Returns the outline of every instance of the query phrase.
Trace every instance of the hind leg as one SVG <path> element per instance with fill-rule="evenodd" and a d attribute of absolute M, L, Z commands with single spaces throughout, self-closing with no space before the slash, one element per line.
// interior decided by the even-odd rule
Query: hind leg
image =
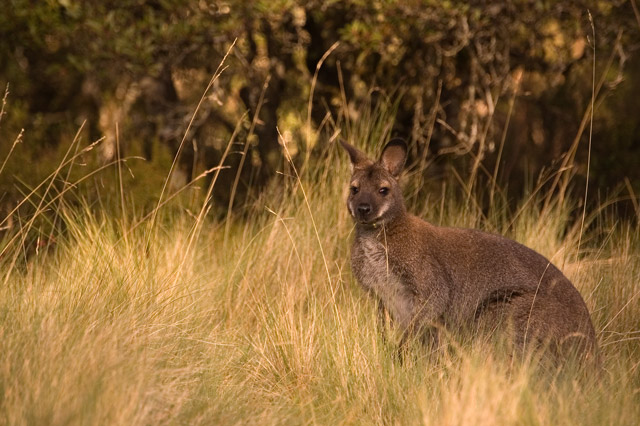
<path fill-rule="evenodd" d="M 596 350 L 595 336 L 586 307 L 582 299 L 576 300 L 567 297 L 559 298 L 551 293 L 526 294 L 512 301 L 512 323 L 514 344 L 524 353 L 530 350 L 548 350 L 559 359 L 576 356 L 581 358 L 587 357 Z"/>
<path fill-rule="evenodd" d="M 514 294 L 507 298 L 497 299 L 491 303 L 483 305 L 482 309 L 476 313 L 474 325 L 476 333 L 492 342 L 506 345 L 507 351 L 522 356 L 529 354 L 533 351 L 548 350 L 557 360 L 574 356 L 597 359 L 597 346 L 594 332 L 587 309 L 578 292 L 572 288 L 568 292 L 566 287 L 559 286 L 559 291 L 552 286 L 545 291 L 534 293 L 526 293 Z"/>

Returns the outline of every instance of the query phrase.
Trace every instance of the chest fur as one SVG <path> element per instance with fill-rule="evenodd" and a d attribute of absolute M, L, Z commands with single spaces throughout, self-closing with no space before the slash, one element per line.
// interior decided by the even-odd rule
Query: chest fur
<path fill-rule="evenodd" d="M 360 285 L 376 294 L 395 321 L 408 326 L 412 319 L 415 304 L 413 295 L 397 270 L 385 246 L 374 237 L 357 237 L 352 248 L 352 269 Z"/>

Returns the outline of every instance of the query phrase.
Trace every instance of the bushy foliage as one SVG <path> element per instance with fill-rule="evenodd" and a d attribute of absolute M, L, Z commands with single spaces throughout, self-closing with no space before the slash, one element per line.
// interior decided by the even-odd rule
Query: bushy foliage
<path fill-rule="evenodd" d="M 119 124 L 123 156 L 134 152 L 153 162 L 155 146 L 177 153 L 191 115 L 210 77 L 235 40 L 223 74 L 209 92 L 184 143 L 181 158 L 182 181 L 188 181 L 204 169 L 218 165 L 229 137 L 240 123 L 236 140 L 240 146 L 226 159 L 229 166 L 214 196 L 228 203 L 237 170 L 242 167 L 238 191 L 262 187 L 281 167 L 277 126 L 301 159 L 323 151 L 328 133 L 310 139 L 310 128 L 335 130 L 345 118 L 356 119 L 353 108 L 373 91 L 382 98 L 401 95 L 393 132 L 411 142 L 413 160 L 433 159 L 437 164 L 427 170 L 433 175 L 447 175 L 451 164 L 463 178 L 479 174 L 489 182 L 496 177 L 517 192 L 543 168 L 570 166 L 585 177 L 589 128 L 586 123 L 595 82 L 594 159 L 590 177 L 600 185 L 614 189 L 625 177 L 638 190 L 638 117 L 621 112 L 638 110 L 638 98 L 631 89 L 638 85 L 638 26 L 631 1 L 591 1 L 516 0 L 498 3 L 479 1 L 244 1 L 184 2 L 173 0 L 102 2 L 12 0 L 0 18 L 0 83 L 10 83 L 10 114 L 3 122 L 1 154 L 7 153 L 14 133 L 26 127 L 27 156 L 46 165 L 49 154 L 87 119 L 84 137 L 90 142 L 106 135 L 102 161 L 115 158 L 115 124 Z M 2 186 L 16 198 L 14 181 Z M 35 184 L 28 175 L 18 173 L 20 180 Z"/>

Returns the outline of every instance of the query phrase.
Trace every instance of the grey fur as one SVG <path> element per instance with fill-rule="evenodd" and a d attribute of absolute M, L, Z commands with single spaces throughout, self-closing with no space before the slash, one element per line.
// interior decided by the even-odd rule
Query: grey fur
<path fill-rule="evenodd" d="M 352 270 L 360 285 L 377 297 L 406 336 L 425 333 L 437 337 L 437 328 L 441 326 L 470 329 L 501 330 L 507 333 L 518 347 L 545 346 L 564 352 L 568 349 L 584 357 L 597 357 L 596 335 L 587 308 L 579 292 L 559 270 L 540 254 L 516 242 L 500 236 L 471 229 L 438 227 L 407 213 L 398 179 L 406 158 L 406 144 L 395 139 L 386 146 L 376 163 L 352 146 L 341 140 L 352 161 L 351 187 L 347 205 L 357 227 L 351 253 Z"/>

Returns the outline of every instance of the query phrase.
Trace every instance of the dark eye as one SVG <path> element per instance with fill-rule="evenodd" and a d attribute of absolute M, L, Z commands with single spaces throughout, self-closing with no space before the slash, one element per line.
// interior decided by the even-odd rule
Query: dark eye
<path fill-rule="evenodd" d="M 389 188 L 387 187 L 383 187 L 379 189 L 379 193 L 383 195 L 387 195 L 389 191 Z"/>
<path fill-rule="evenodd" d="M 359 188 L 355 186 L 351 186 L 350 189 L 351 194 L 355 195 L 356 194 L 358 193 L 359 189 Z"/>

